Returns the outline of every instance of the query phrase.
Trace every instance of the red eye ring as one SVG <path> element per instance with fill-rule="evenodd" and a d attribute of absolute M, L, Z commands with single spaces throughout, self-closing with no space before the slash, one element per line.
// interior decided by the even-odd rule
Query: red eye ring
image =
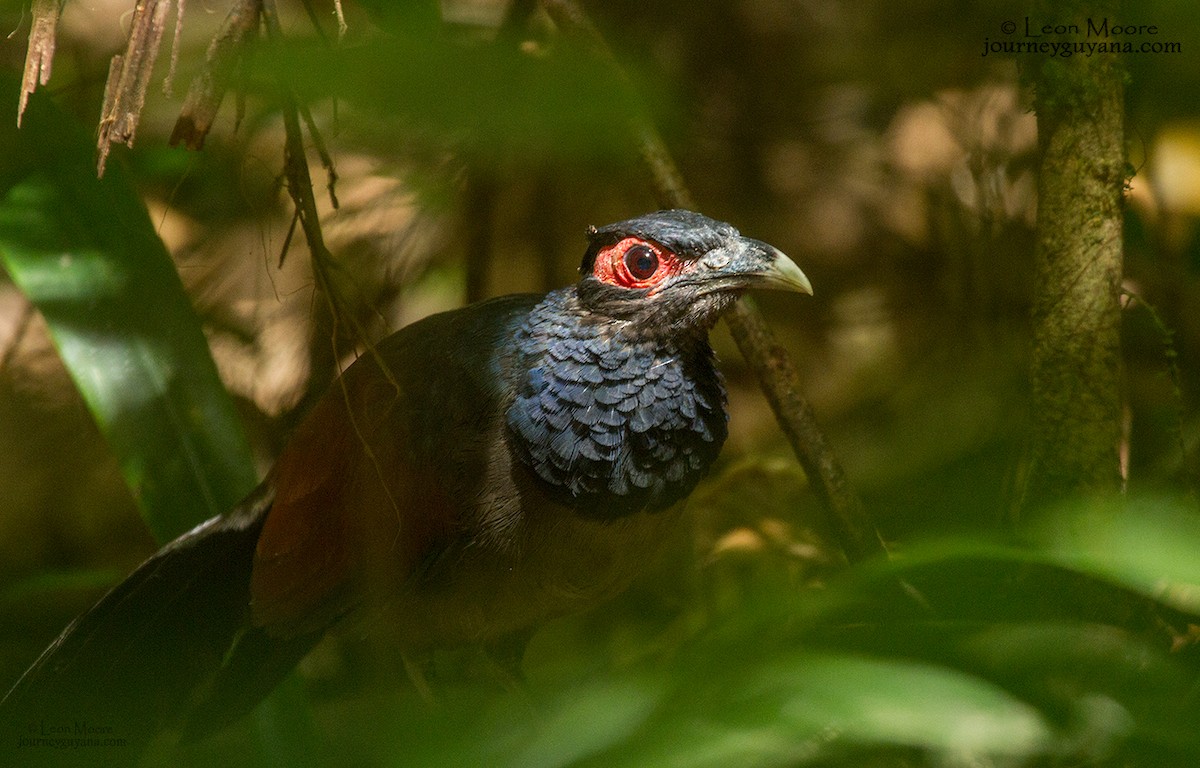
<path fill-rule="evenodd" d="M 667 278 L 680 272 L 684 265 L 677 256 L 656 243 L 636 237 L 627 237 L 616 243 L 602 248 L 597 255 L 593 267 L 593 274 L 601 281 L 619 287 L 637 289 L 655 288 Z"/>

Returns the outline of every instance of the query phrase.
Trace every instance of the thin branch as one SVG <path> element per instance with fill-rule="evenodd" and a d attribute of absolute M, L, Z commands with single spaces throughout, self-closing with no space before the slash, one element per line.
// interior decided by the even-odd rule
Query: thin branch
<path fill-rule="evenodd" d="M 355 339 L 361 341 L 376 362 L 384 378 L 399 392 L 399 385 L 341 294 L 333 277 L 338 265 L 323 239 L 301 133 L 299 113 L 294 94 L 282 81 L 280 85 L 281 106 L 285 129 L 285 174 L 288 190 L 296 207 L 296 216 L 309 246 L 313 270 L 319 290 L 328 303 L 334 325 L 330 335 L 334 360 L 342 359 L 338 344 L 338 327 L 343 321 L 349 326 Z M 345 378 L 340 376 L 336 378 L 347 407 L 347 415 L 365 456 L 372 466 L 399 521 L 401 509 L 392 494 L 392 486 L 374 450 L 364 434 L 349 397 Z M 273 0 L 264 0 L 264 12 L 269 36 L 277 42 L 281 34 Z"/>
<path fill-rule="evenodd" d="M 276 268 L 281 270 L 284 265 L 294 237 L 297 225 L 299 222 L 299 208 L 297 207 L 293 212 L 289 225 L 280 247 L 279 256 Z"/>
<path fill-rule="evenodd" d="M 289 86 L 281 80 L 279 86 L 280 104 L 285 132 L 284 169 L 288 192 L 296 207 L 296 216 L 310 249 L 318 287 L 330 303 L 335 323 L 353 316 L 344 303 L 339 291 L 335 290 L 332 272 L 335 268 L 334 259 L 325 242 L 312 189 L 313 185 L 307 162 L 296 97 Z M 282 38 L 282 32 L 274 5 L 274 0 L 265 0 L 262 4 L 269 39 L 277 45 Z"/>
<path fill-rule="evenodd" d="M 168 72 L 163 81 L 163 92 L 165 96 L 172 97 L 174 81 L 178 65 L 186 0 L 177 0 L 176 11 L 176 23 L 174 28 L 169 67 Z"/>
<path fill-rule="evenodd" d="M 344 37 L 348 30 L 348 25 L 346 21 L 342 0 L 334 0 L 335 13 L 338 23 L 338 40 L 341 41 Z"/>
<path fill-rule="evenodd" d="M 340 204 L 336 194 L 336 184 L 338 177 L 332 157 L 328 150 L 322 135 L 307 105 L 299 104 L 300 113 L 316 151 L 327 174 L 327 191 L 332 206 L 335 210 L 339 208 Z M 328 46 L 330 42 L 311 0 L 303 0 L 302 4 L 312 26 L 322 44 Z M 340 14 L 339 6 L 339 43 L 345 31 L 344 19 Z M 336 120 L 336 100 L 334 100 L 334 115 Z"/>
<path fill-rule="evenodd" d="M 312 0 L 302 0 L 303 7 L 314 29 L 323 44 L 329 44 L 329 39 L 320 22 L 320 19 L 312 3 Z"/>
<path fill-rule="evenodd" d="M 1197 480 L 1188 469 L 1193 464 L 1184 434 L 1184 378 L 1179 362 L 1179 353 L 1175 340 L 1175 332 L 1159 312 L 1156 307 L 1138 293 L 1126 286 L 1122 286 L 1121 295 L 1145 310 L 1159 334 L 1163 345 L 1163 361 L 1166 367 L 1167 378 L 1171 385 L 1171 424 L 1170 429 L 1180 455 L 1181 479 L 1193 498 L 1200 497 L 1200 490 L 1197 486 Z M 1122 309 L 1127 309 L 1129 305 L 1125 304 Z"/>
<path fill-rule="evenodd" d="M 300 114 L 304 122 L 319 158 L 327 174 L 327 183 L 326 187 L 332 208 L 336 210 L 341 206 L 336 194 L 336 184 L 338 177 L 333 159 L 309 109 L 306 105 L 299 105 Z"/>
<path fill-rule="evenodd" d="M 371 342 L 369 336 L 339 288 L 339 281 L 334 277 L 340 267 L 324 241 L 304 145 L 299 106 L 295 94 L 280 76 L 279 95 L 285 133 L 284 158 L 284 173 L 288 191 L 296 207 L 296 216 L 309 248 L 317 287 L 328 303 L 334 324 L 335 358 L 340 358 L 336 345 L 337 327 L 343 323 L 349 328 L 352 338 L 362 343 L 379 365 L 385 377 L 393 386 L 398 387 L 390 371 Z M 274 0 L 261 0 L 268 40 L 277 45 L 283 40 Z"/>
<path fill-rule="evenodd" d="M 850 486 L 841 465 L 817 423 L 812 407 L 803 394 L 802 385 L 796 368 L 785 348 L 778 343 L 750 297 L 745 297 L 726 318 L 732 336 L 755 374 L 781 427 L 809 479 L 814 491 L 830 516 L 831 529 L 852 563 L 887 552 L 883 542 L 856 494 Z"/>
<path fill-rule="evenodd" d="M 802 393 L 800 378 L 785 349 L 776 342 L 771 331 L 752 302 L 744 300 L 725 318 L 733 337 L 761 385 L 781 427 L 829 517 L 829 530 L 836 533 L 838 542 L 851 562 L 887 555 L 887 550 L 857 496 L 847 482 L 840 464 L 817 424 L 811 407 Z M 661 203 L 668 207 L 695 209 L 694 200 L 666 145 L 631 92 L 632 122 L 642 158 L 648 167 Z M 574 37 L 604 59 L 628 82 L 606 42 L 582 9 L 574 0 L 543 0 L 543 8 L 559 28 Z"/>

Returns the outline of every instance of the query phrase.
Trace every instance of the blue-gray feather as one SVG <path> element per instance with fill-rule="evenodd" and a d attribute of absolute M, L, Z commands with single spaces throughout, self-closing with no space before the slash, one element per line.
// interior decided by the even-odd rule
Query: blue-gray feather
<path fill-rule="evenodd" d="M 536 475 L 552 495 L 588 516 L 613 517 L 638 511 L 664 509 L 688 494 L 717 455 L 727 434 L 724 388 L 711 349 L 701 333 L 678 338 L 644 337 L 620 323 L 580 322 L 578 302 L 571 288 L 550 293 L 516 329 L 513 340 L 517 371 L 527 371 L 506 414 L 508 440 L 518 459 Z"/>

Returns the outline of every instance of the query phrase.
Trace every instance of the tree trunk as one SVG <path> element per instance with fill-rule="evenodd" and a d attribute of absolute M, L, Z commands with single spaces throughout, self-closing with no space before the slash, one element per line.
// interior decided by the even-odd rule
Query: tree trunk
<path fill-rule="evenodd" d="M 1125 166 L 1123 132 L 1123 70 L 1116 54 L 1077 55 L 1047 58 L 1033 74 L 1041 156 L 1038 195 L 1035 291 L 1033 313 L 1032 386 L 1033 426 L 1031 461 L 1024 502 L 1026 507 L 1070 495 L 1111 492 L 1121 488 L 1118 453 L 1121 428 L 1119 292 L 1122 275 L 1122 209 Z M 1116 2 L 1035 2 L 1036 24 L 1071 25 L 1086 31 L 1087 19 L 1115 18 Z"/>

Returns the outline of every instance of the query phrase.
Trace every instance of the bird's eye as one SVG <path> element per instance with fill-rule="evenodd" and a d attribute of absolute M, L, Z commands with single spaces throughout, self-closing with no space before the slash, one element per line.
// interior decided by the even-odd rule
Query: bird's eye
<path fill-rule="evenodd" d="M 624 263 L 630 275 L 637 280 L 646 280 L 653 276 L 659 265 L 658 255 L 646 245 L 638 244 L 629 248 L 624 257 Z"/>
<path fill-rule="evenodd" d="M 674 253 L 654 242 L 635 237 L 628 237 L 603 248 L 596 255 L 593 265 L 593 275 L 603 282 L 623 288 L 656 290 L 668 278 L 681 272 L 685 265 Z"/>

